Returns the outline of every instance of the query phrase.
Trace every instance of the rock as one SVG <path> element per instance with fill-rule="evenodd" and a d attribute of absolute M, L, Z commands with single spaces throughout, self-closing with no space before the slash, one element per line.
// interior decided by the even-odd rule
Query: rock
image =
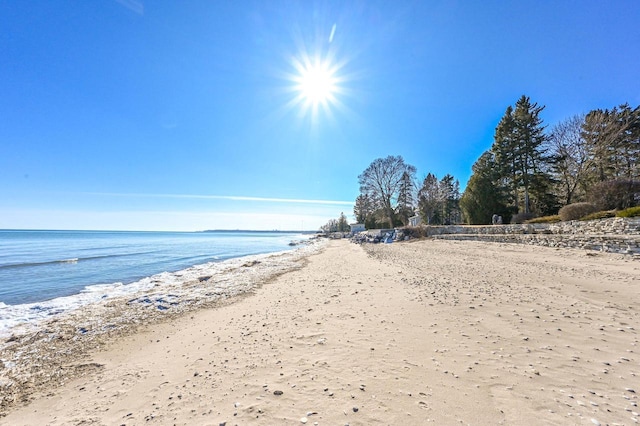
<path fill-rule="evenodd" d="M 358 412 L 359 410 L 359 408 L 357 407 L 353 407 L 353 409 L 352 409 L 354 413 Z"/>
<path fill-rule="evenodd" d="M 309 420 L 305 417 L 302 417 L 300 420 L 301 423 L 306 424 L 308 421 Z"/>
<path fill-rule="evenodd" d="M 273 393 L 274 395 L 279 396 L 283 394 L 283 391 L 279 390 L 275 390 Z"/>

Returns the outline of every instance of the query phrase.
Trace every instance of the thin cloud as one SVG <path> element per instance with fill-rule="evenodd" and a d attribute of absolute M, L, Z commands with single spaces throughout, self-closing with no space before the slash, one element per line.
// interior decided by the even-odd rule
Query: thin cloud
<path fill-rule="evenodd" d="M 133 0 L 117 0 L 115 1 L 130 10 L 139 15 L 144 15 L 144 6 L 141 1 Z"/>
<path fill-rule="evenodd" d="M 103 193 L 89 192 L 82 194 L 91 195 L 121 197 L 156 198 L 189 199 L 205 199 L 218 200 L 241 201 L 277 203 L 311 204 L 320 205 L 353 205 L 353 201 L 327 200 L 301 199 L 277 198 L 224 195 L 208 195 L 186 194 L 156 194 L 134 193 Z"/>

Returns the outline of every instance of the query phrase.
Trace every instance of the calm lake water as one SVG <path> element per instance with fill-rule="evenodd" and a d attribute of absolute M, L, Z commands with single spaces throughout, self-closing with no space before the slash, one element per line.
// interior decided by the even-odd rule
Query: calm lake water
<path fill-rule="evenodd" d="M 92 286 L 118 283 L 127 284 L 158 273 L 176 271 L 195 265 L 249 255 L 288 250 L 290 241 L 306 238 L 299 234 L 252 232 L 213 232 L 191 233 L 159 232 L 48 231 L 37 231 L 9 230 L 0 232 L 0 309 L 9 305 L 31 304 L 55 298 L 77 294 Z"/>

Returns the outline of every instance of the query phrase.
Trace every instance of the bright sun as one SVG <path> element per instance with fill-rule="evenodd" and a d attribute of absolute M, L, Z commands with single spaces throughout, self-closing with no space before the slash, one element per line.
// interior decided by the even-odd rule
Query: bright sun
<path fill-rule="evenodd" d="M 332 104 L 336 102 L 336 96 L 340 90 L 338 86 L 339 80 L 336 75 L 337 67 L 328 59 L 323 60 L 318 57 L 314 58 L 304 57 L 294 62 L 294 66 L 297 72 L 293 77 L 295 91 L 298 93 L 297 97 L 299 102 L 305 106 L 314 109 L 320 106 L 327 108 Z"/>
<path fill-rule="evenodd" d="M 329 67 L 320 63 L 310 64 L 300 70 L 299 82 L 298 89 L 306 102 L 314 104 L 325 104 L 333 99 L 337 89 L 336 84 L 336 80 L 332 72 Z"/>
<path fill-rule="evenodd" d="M 344 101 L 356 94 L 353 87 L 349 87 L 352 80 L 359 77 L 360 72 L 355 73 L 352 67 L 351 59 L 341 51 L 340 45 L 337 41 L 336 32 L 337 25 L 333 24 L 330 33 L 326 33 L 329 39 L 317 38 L 323 31 L 316 29 L 316 39 L 306 39 L 302 33 L 294 34 L 294 46 L 297 51 L 287 53 L 288 59 L 286 64 L 287 68 L 279 72 L 280 78 L 286 82 L 279 90 L 285 103 L 274 112 L 280 117 L 292 111 L 296 114 L 301 123 L 308 124 L 314 129 L 321 123 L 331 123 L 339 116 L 347 115 L 352 116 L 353 112 Z M 309 45 L 308 41 L 313 41 L 313 45 Z"/>
<path fill-rule="evenodd" d="M 314 126 L 319 123 L 319 118 L 324 116 L 330 119 L 334 118 L 336 113 L 348 113 L 350 112 L 341 99 L 351 93 L 343 86 L 352 77 L 344 74 L 344 68 L 347 61 L 337 61 L 334 53 L 330 51 L 323 55 L 319 54 L 311 55 L 303 49 L 301 53 L 291 58 L 291 69 L 284 74 L 285 79 L 290 83 L 286 86 L 287 97 L 291 96 L 283 107 L 286 110 L 296 110 L 299 118 L 309 118 Z"/>

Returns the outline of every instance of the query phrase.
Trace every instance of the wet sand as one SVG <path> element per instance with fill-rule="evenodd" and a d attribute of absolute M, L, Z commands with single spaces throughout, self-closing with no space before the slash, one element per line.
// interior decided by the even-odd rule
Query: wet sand
<path fill-rule="evenodd" d="M 31 404 L 11 408 L 0 424 L 14 425 L 71 424 L 121 425 L 156 424 L 202 425 L 345 424 L 633 424 L 639 420 L 640 362 L 638 347 L 640 320 L 640 261 L 629 256 L 509 244 L 428 240 L 387 245 L 358 246 L 344 241 L 332 241 L 321 253 L 308 256 L 305 267 L 280 275 L 235 302 L 190 312 L 119 337 L 78 359 L 68 358 L 64 367 L 78 369 L 62 385 L 30 395 Z"/>

